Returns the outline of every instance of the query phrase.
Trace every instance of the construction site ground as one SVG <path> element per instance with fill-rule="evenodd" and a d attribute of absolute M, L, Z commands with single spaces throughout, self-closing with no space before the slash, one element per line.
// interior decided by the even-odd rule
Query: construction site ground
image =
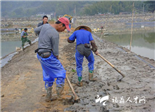
<path fill-rule="evenodd" d="M 46 91 L 44 87 L 44 82 L 42 76 L 42 69 L 40 63 L 37 58 L 33 50 L 37 49 L 38 42 L 28 47 L 23 51 L 21 51 L 13 57 L 11 61 L 3 67 L 1 69 L 1 111 L 4 112 L 109 112 L 155 112 L 155 70 L 142 61 L 137 59 L 135 56 L 135 53 L 129 52 L 124 52 L 125 49 L 119 46 L 101 39 L 95 36 L 94 38 L 98 47 L 98 52 L 110 62 L 117 68 L 125 75 L 121 82 L 117 82 L 117 78 L 122 76 L 116 71 L 102 59 L 94 54 L 95 60 L 95 68 L 94 73 L 98 80 L 94 82 L 90 82 L 88 79 L 88 69 L 87 65 L 88 63 L 86 59 L 84 59 L 83 66 L 83 86 L 79 87 L 76 85 L 77 81 L 75 55 L 75 43 L 70 44 L 67 42 L 68 34 L 66 33 L 60 33 L 59 53 L 60 61 L 64 67 L 69 78 L 74 88 L 76 93 L 80 99 L 78 103 L 74 101 L 74 96 L 66 80 L 65 81 L 65 85 L 62 97 L 54 101 L 50 102 L 45 102 Z M 141 57 L 152 65 L 155 66 L 155 61 L 147 58 Z M 105 96 L 109 96 L 109 99 L 106 101 L 101 101 L 97 102 L 97 98 L 102 98 Z M 53 95 L 56 96 L 56 85 L 54 82 L 53 89 Z"/>

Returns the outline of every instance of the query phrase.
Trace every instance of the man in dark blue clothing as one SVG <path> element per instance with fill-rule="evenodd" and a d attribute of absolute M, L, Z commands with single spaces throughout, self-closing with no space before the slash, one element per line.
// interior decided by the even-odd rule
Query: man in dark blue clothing
<path fill-rule="evenodd" d="M 75 40 L 76 38 L 76 51 L 75 55 L 76 61 L 76 69 L 78 77 L 78 86 L 82 86 L 82 71 L 83 67 L 82 69 L 83 58 L 86 57 L 86 59 L 87 59 L 89 63 L 88 62 L 89 74 L 89 79 L 90 81 L 94 81 L 97 80 L 93 77 L 94 73 L 93 75 L 94 69 L 94 60 L 95 62 L 94 57 L 92 51 L 97 55 L 98 55 L 97 48 L 97 47 L 91 33 L 91 29 L 89 27 L 85 26 L 80 26 L 76 28 L 74 33 L 68 38 L 68 42 L 71 43 L 73 43 Z M 89 47 L 92 46 L 92 49 Z"/>
<path fill-rule="evenodd" d="M 39 23 L 37 27 L 38 27 L 44 24 L 48 24 L 48 18 L 45 14 L 45 16 L 43 16 L 43 21 L 40 23 Z"/>

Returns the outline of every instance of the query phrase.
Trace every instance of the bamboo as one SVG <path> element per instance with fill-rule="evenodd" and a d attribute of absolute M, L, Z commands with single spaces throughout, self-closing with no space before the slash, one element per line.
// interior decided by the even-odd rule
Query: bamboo
<path fill-rule="evenodd" d="M 131 33 L 130 46 L 130 52 L 131 50 L 132 42 L 132 38 L 133 26 L 133 20 L 134 8 L 134 3 L 133 1 L 133 5 L 132 16 L 132 22 L 131 29 Z"/>

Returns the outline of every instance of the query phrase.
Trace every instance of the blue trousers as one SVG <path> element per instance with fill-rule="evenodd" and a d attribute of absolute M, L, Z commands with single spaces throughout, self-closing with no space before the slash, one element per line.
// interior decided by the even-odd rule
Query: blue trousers
<path fill-rule="evenodd" d="M 37 54 L 37 57 L 41 64 L 43 73 L 43 79 L 45 82 L 45 88 L 50 87 L 52 86 L 54 81 L 55 81 L 55 78 L 57 78 L 56 82 L 57 86 L 62 87 L 60 86 L 64 85 L 65 80 L 66 76 L 66 72 L 59 60 L 53 55 L 53 53 L 51 53 L 51 55 L 47 58 L 43 58 Z"/>
<path fill-rule="evenodd" d="M 82 77 L 82 72 L 83 68 L 82 65 L 84 56 L 82 55 L 76 50 L 75 56 L 76 60 L 76 69 L 78 77 Z M 94 62 L 95 60 L 92 52 L 91 50 L 91 54 L 87 57 L 85 57 L 88 61 L 89 62 L 88 65 L 89 70 L 92 70 L 93 72 L 94 68 Z"/>

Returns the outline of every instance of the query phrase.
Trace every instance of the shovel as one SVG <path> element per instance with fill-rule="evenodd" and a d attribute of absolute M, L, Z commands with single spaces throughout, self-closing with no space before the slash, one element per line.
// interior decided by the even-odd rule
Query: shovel
<path fill-rule="evenodd" d="M 122 78 L 121 78 L 116 81 L 120 81 L 126 76 L 124 74 L 119 71 L 119 70 L 114 67 L 114 65 L 113 65 L 102 56 L 99 54 L 97 55 L 99 56 L 105 61 L 112 67 L 119 73 L 121 74 Z"/>
<path fill-rule="evenodd" d="M 72 85 L 71 85 L 70 81 L 67 76 L 66 74 L 66 78 L 69 85 L 75 97 L 74 99 L 77 103 L 79 100 L 79 98 L 76 94 L 74 90 Z"/>

